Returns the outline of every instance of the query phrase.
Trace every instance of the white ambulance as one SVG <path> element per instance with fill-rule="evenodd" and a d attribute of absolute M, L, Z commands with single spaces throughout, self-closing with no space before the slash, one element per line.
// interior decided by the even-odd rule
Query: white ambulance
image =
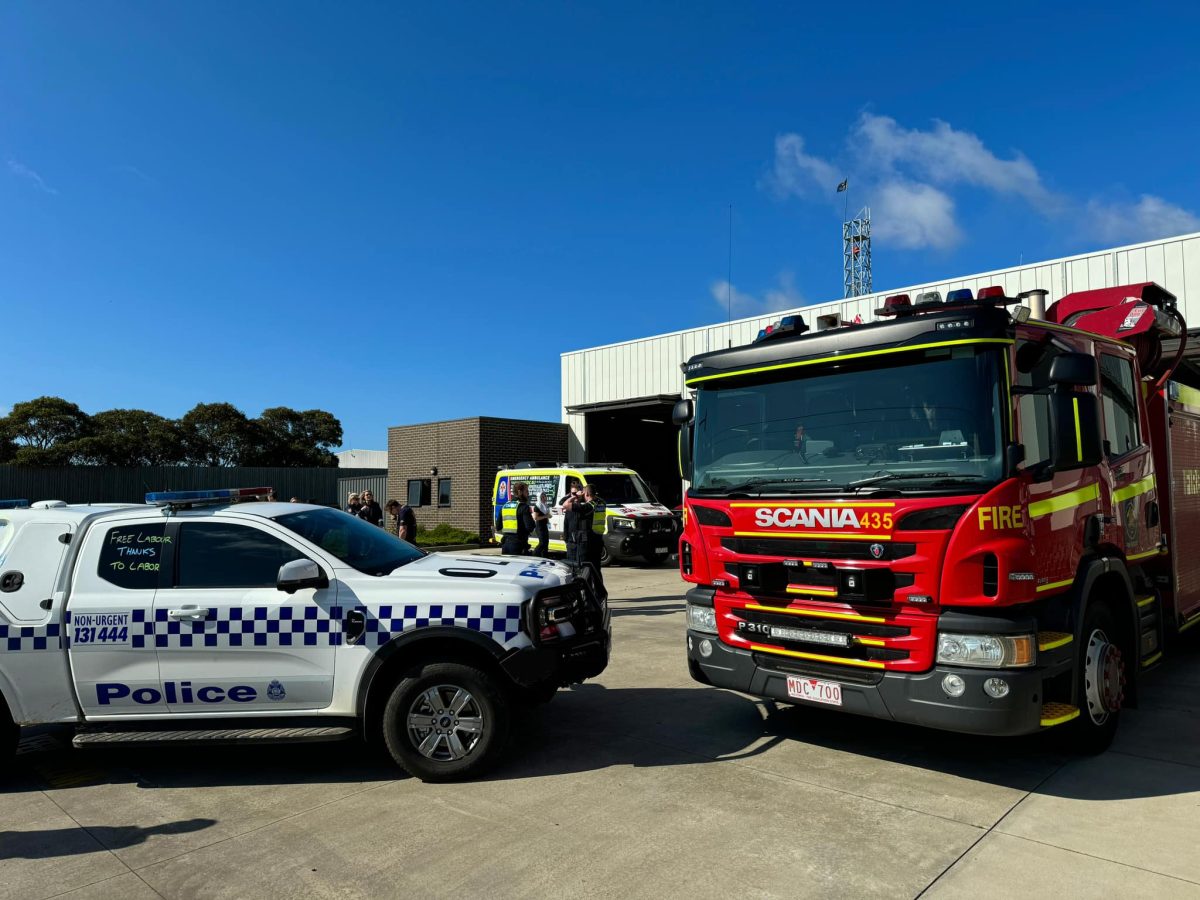
<path fill-rule="evenodd" d="M 600 674 L 611 651 L 609 612 L 590 585 L 556 562 L 426 553 L 338 509 L 299 504 L 255 502 L 268 488 L 148 494 L 146 506 L 0 502 L 0 745 L 12 752 L 22 725 L 73 722 L 76 747 L 179 741 L 246 742 L 364 738 L 382 740 L 399 766 L 428 782 L 479 775 L 503 750 L 513 703 L 548 700 L 558 688 Z"/>

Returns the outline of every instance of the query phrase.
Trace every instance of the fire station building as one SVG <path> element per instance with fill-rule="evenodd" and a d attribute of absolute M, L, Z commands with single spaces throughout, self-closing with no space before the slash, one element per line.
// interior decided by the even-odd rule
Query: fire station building
<path fill-rule="evenodd" d="M 570 461 L 596 460 L 619 461 L 639 471 L 664 503 L 673 506 L 681 501 L 681 485 L 676 463 L 676 429 L 671 423 L 671 408 L 685 390 L 681 364 L 698 353 L 750 343 L 761 328 L 789 312 L 799 312 L 814 331 L 846 322 L 871 322 L 886 295 L 904 293 L 914 296 L 925 291 L 978 290 L 995 284 L 1004 287 L 1007 297 L 1038 288 L 1048 291 L 1047 305 L 1072 292 L 1149 281 L 1156 282 L 1177 296 L 1182 314 L 1189 323 L 1200 324 L 1200 232 L 1015 267 L 885 290 L 851 299 L 826 302 L 797 309 L 564 353 L 561 358 L 562 420 L 568 427 L 568 448 Z"/>

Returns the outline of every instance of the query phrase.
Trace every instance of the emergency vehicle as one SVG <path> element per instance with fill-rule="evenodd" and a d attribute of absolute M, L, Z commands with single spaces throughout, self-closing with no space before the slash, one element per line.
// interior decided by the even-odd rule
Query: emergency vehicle
<path fill-rule="evenodd" d="M 6 751 L 13 751 L 22 725 L 74 723 L 76 747 L 195 741 L 230 743 L 337 740 L 358 735 L 383 742 L 398 765 L 425 781 L 443 781 L 478 775 L 494 762 L 504 746 L 513 704 L 548 700 L 558 688 L 597 675 L 606 667 L 610 650 L 609 611 L 588 580 L 553 562 L 427 553 L 339 510 L 302 504 L 252 502 L 269 488 L 148 493 L 146 505 L 69 505 L 57 501 L 0 503 L 0 734 Z"/>
<path fill-rule="evenodd" d="M 1045 290 L 1007 297 L 1001 287 L 887 298 L 875 324 L 844 323 L 812 334 L 798 315 L 764 329 L 751 345 L 696 356 L 683 366 L 690 396 L 677 405 L 683 473 L 690 482 L 680 554 L 683 578 L 698 585 L 687 594 L 689 667 L 697 681 L 766 697 L 962 732 L 1009 736 L 1058 727 L 1078 748 L 1094 752 L 1109 744 L 1123 707 L 1136 704 L 1140 673 L 1160 662 L 1168 638 L 1200 622 L 1200 555 L 1190 543 L 1200 531 L 1200 372 L 1173 295 L 1152 282 L 1070 294 L 1044 311 Z"/>
<path fill-rule="evenodd" d="M 593 485 L 605 505 L 603 516 L 597 516 L 594 525 L 603 536 L 602 564 L 639 559 L 654 565 L 664 563 L 675 550 L 681 526 L 677 515 L 658 501 L 638 473 L 617 463 L 543 464 L 527 462 L 496 471 L 493 493 L 494 542 L 499 542 L 503 534 L 516 532 L 515 507 L 504 510 L 510 499 L 510 484 L 517 482 L 528 483 L 530 500 L 535 502 L 541 492 L 547 493 L 551 507 L 549 550 L 565 553 L 564 516 L 559 500 L 564 499 L 571 485 Z M 531 536 L 531 543 L 536 544 L 536 536 Z"/>

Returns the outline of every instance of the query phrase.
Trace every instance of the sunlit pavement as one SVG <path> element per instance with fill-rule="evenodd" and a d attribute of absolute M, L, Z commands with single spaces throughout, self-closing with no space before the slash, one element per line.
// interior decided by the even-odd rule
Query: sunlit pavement
<path fill-rule="evenodd" d="M 614 658 L 605 674 L 519 719 L 508 760 L 483 782 L 431 787 L 402 776 L 379 755 L 357 743 L 223 750 L 71 751 L 62 735 L 47 731 L 26 737 L 0 806 L 0 897 L 197 897 L 818 896 L 955 897 L 1200 896 L 1200 732 L 1195 695 L 1200 689 L 1200 645 L 1194 639 L 1148 680 L 1139 710 L 1128 712 L 1114 750 L 1096 759 L 1070 759 L 1044 739 L 988 740 L 949 735 L 811 709 L 778 706 L 697 685 L 688 678 L 683 649 L 682 585 L 674 569 L 606 569 L 614 616 Z"/>

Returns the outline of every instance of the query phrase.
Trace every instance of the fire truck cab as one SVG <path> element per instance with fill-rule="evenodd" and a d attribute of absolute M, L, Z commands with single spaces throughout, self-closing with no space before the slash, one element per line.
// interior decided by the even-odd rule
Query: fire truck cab
<path fill-rule="evenodd" d="M 1001 288 L 888 298 L 875 323 L 810 333 L 798 315 L 765 329 L 751 345 L 697 356 L 683 366 L 690 395 L 676 406 L 682 473 L 689 482 L 680 557 L 683 578 L 697 585 L 688 594 L 688 667 L 699 682 L 789 702 L 822 704 L 869 716 L 979 734 L 1018 735 L 1061 726 L 1080 749 L 1095 751 L 1109 745 L 1123 706 L 1136 703 L 1138 673 L 1161 660 L 1167 637 L 1200 621 L 1200 560 L 1180 552 L 1179 537 L 1200 527 L 1200 371 L 1189 361 L 1185 326 L 1170 292 L 1149 283 L 1068 295 L 1044 311 L 1044 290 L 1007 298 Z"/>

